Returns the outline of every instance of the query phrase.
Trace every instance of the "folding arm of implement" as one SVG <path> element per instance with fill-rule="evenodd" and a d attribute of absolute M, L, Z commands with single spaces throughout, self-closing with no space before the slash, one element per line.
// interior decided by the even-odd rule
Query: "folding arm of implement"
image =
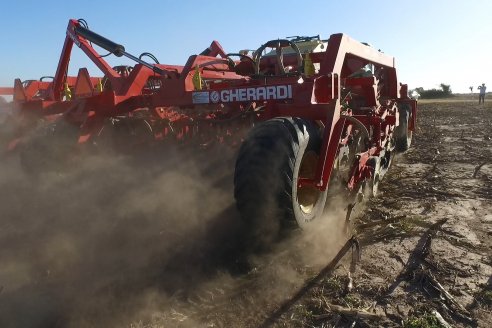
<path fill-rule="evenodd" d="M 192 56 L 186 67 L 173 65 L 150 64 L 137 57 L 126 52 L 125 47 L 106 38 L 82 26 L 79 21 L 73 19 L 68 22 L 67 34 L 52 87 L 50 91 L 51 99 L 59 101 L 63 98 L 64 91 L 64 85 L 73 44 L 77 45 L 101 71 L 109 82 L 114 100 L 107 96 L 100 99 L 104 104 L 99 105 L 97 101 L 93 101 L 97 109 L 106 110 L 119 104 L 130 98 L 144 94 L 142 90 L 150 78 L 157 80 L 177 80 L 181 78 L 182 84 L 186 78 L 181 74 L 184 70 L 186 74 L 192 76 L 196 65 L 204 65 L 208 63 L 218 55 L 225 58 L 225 53 L 219 43 L 215 41 L 205 51 L 207 55 Z M 137 62 L 128 76 L 124 76 L 111 67 L 96 50 L 92 47 L 92 43 L 119 57 L 123 56 Z M 237 79 L 241 77 L 229 72 L 217 74 L 210 73 L 202 78 L 233 78 Z M 131 103 L 129 107 L 120 106 L 120 110 L 133 110 Z M 187 79 L 187 89 L 191 87 L 191 79 Z M 218 63 L 226 66 L 227 60 Z M 83 77 L 79 72 L 79 80 Z M 106 102 L 110 99 L 111 103 Z"/>
<path fill-rule="evenodd" d="M 115 97 L 127 97 L 140 94 L 148 78 L 153 75 L 163 76 L 176 74 L 179 70 L 175 67 L 167 67 L 162 65 L 150 64 L 126 52 L 124 46 L 116 43 L 92 31 L 81 25 L 79 21 L 71 19 L 67 28 L 67 33 L 59 63 L 54 79 L 53 86 L 50 93 L 51 98 L 58 101 L 62 100 L 65 80 L 68 70 L 68 66 L 73 45 L 77 45 L 91 60 L 101 71 L 109 82 L 114 93 Z M 140 66 L 136 66 L 129 76 L 123 76 L 110 66 L 96 50 L 92 47 L 91 42 L 97 45 L 118 57 L 124 56 L 140 64 Z M 117 99 L 116 102 L 121 99 Z"/>
<path fill-rule="evenodd" d="M 105 118 L 124 115 L 134 110 L 148 108 L 148 96 L 165 87 L 171 79 L 175 81 L 175 88 L 170 91 L 174 99 L 185 90 L 195 90 L 194 78 L 198 69 L 203 81 L 216 79 L 227 80 L 239 80 L 245 78 L 229 70 L 230 60 L 218 42 L 214 40 L 209 47 L 199 55 L 191 56 L 185 66 L 159 64 L 155 58 L 156 64 L 151 64 L 141 59 L 143 55 L 150 55 L 146 52 L 137 57 L 127 52 L 123 46 L 89 30 L 84 21 L 72 19 L 68 22 L 65 39 L 55 75 L 48 80 L 46 76 L 38 80 L 22 81 L 16 78 L 13 88 L 2 88 L 0 92 L 7 95 L 12 94 L 16 107 L 21 110 L 20 118 L 45 118 L 49 121 L 56 120 L 59 115 L 65 113 L 64 118 L 74 125 L 81 127 L 81 134 L 85 136 L 82 142 L 99 130 Z M 77 77 L 68 76 L 69 64 L 74 44 L 81 49 L 102 72 L 102 77 L 91 77 L 86 68 L 80 68 Z M 100 55 L 92 45 L 96 45 L 118 57 L 126 57 L 136 62 L 134 66 L 123 66 L 111 67 L 105 59 L 108 54 Z M 162 111 L 154 111 L 152 113 L 162 113 Z M 178 105 L 179 101 L 170 104 Z"/>

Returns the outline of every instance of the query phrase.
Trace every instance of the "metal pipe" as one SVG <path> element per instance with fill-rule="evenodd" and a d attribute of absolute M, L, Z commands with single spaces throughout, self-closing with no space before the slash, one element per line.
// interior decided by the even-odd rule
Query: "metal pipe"
<path fill-rule="evenodd" d="M 166 72 L 158 67 L 157 67 L 138 58 L 124 51 L 123 50 L 121 54 L 126 57 L 133 60 L 138 63 L 142 64 L 142 65 L 151 69 L 155 72 L 159 74 L 165 74 Z"/>

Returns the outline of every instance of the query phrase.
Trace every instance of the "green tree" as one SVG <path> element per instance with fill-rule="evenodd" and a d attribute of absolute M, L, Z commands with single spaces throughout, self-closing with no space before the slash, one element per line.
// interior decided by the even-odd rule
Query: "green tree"
<path fill-rule="evenodd" d="M 450 85 L 447 85 L 443 83 L 441 83 L 440 86 L 444 94 L 449 96 L 450 94 L 451 96 L 452 92 Z"/>
<path fill-rule="evenodd" d="M 420 94 L 421 98 L 431 99 L 432 98 L 443 98 L 452 96 L 452 93 L 451 86 L 443 83 L 440 84 L 440 89 L 432 88 L 434 89 L 429 89 L 427 90 L 421 87 L 418 87 L 414 90 L 416 91 Z"/>

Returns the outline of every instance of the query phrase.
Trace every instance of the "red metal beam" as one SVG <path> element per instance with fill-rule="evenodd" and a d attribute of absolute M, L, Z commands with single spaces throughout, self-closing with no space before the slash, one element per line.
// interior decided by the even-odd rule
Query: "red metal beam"
<path fill-rule="evenodd" d="M 14 88 L 10 87 L 0 87 L 0 95 L 13 95 L 14 93 Z"/>

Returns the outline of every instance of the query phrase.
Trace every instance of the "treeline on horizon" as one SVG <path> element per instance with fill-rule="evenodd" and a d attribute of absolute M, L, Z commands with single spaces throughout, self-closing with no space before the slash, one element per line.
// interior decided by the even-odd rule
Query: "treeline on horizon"
<path fill-rule="evenodd" d="M 414 97 L 415 93 L 417 93 L 419 98 L 428 99 L 441 98 L 445 98 L 449 97 L 453 95 L 452 93 L 451 86 L 443 83 L 441 83 L 439 89 L 434 88 L 432 89 L 425 89 L 422 87 L 418 87 L 414 89 L 409 92 L 412 97 Z"/>

